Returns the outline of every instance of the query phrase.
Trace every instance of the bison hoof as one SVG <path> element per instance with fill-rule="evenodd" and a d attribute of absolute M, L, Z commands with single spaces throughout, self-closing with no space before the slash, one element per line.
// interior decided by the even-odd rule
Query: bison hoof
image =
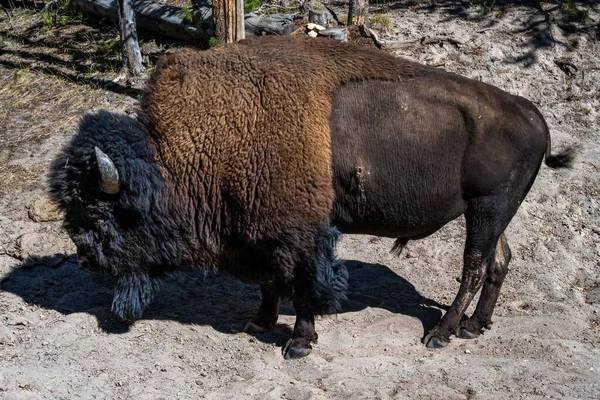
<path fill-rule="evenodd" d="M 244 332 L 249 333 L 262 333 L 267 332 L 272 330 L 272 326 L 263 326 L 258 323 L 254 322 L 251 319 L 245 326 L 243 330 Z"/>
<path fill-rule="evenodd" d="M 302 338 L 296 338 L 290 339 L 288 341 L 282 349 L 282 353 L 285 359 L 298 359 L 309 355 L 312 351 L 312 347 L 309 340 Z"/>
<path fill-rule="evenodd" d="M 481 334 L 477 332 L 477 333 L 472 332 L 465 328 L 461 328 L 457 336 L 458 338 L 465 339 L 472 339 L 476 338 Z"/>
<path fill-rule="evenodd" d="M 464 339 L 473 339 L 478 337 L 486 327 L 488 330 L 491 324 L 491 321 L 484 323 L 479 322 L 475 319 L 466 319 L 461 322 L 459 331 L 457 337 Z"/>
<path fill-rule="evenodd" d="M 424 342 L 427 348 L 443 348 L 447 346 L 449 342 L 449 340 L 445 340 L 437 336 L 435 336 L 432 332 L 425 337 Z"/>

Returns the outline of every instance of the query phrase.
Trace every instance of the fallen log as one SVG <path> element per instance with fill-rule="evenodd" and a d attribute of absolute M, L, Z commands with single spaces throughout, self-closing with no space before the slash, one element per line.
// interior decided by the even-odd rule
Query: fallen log
<path fill-rule="evenodd" d="M 187 41 L 207 41 L 215 35 L 212 17 L 212 6 L 207 2 L 191 9 L 192 21 L 190 21 L 190 12 L 184 13 L 180 7 L 166 5 L 162 5 L 152 0 L 134 0 L 134 7 L 138 29 L 139 28 L 158 33 L 167 37 Z M 251 13 L 245 15 L 244 25 L 248 36 L 277 35 L 286 35 L 291 33 L 294 29 L 295 14 L 275 14 L 263 17 Z M 85 14 L 109 18 L 118 22 L 118 11 L 117 0 L 72 0 L 73 7 Z"/>
<path fill-rule="evenodd" d="M 194 13 L 196 21 L 192 23 L 187 22 L 185 15 L 180 7 L 162 5 L 151 0 L 135 0 L 134 4 L 137 26 L 148 31 L 157 32 L 165 36 L 176 39 L 189 41 L 198 40 L 207 40 L 214 35 L 212 19 L 212 12 L 210 7 L 201 7 L 194 9 Z M 72 6 L 86 14 L 105 17 L 118 21 L 118 9 L 116 0 L 72 0 Z"/>
<path fill-rule="evenodd" d="M 322 36 L 326 37 L 343 42 L 348 42 L 348 33 L 347 29 L 341 28 L 329 28 L 318 32 L 318 36 Z"/>
<path fill-rule="evenodd" d="M 295 14 L 273 14 L 267 17 L 262 17 L 252 13 L 246 14 L 244 22 L 247 36 L 279 35 L 290 35 L 296 28 L 294 24 Z"/>

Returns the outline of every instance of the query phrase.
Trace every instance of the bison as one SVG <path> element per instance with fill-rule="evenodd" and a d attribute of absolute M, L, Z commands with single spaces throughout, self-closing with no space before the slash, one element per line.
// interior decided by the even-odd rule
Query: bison
<path fill-rule="evenodd" d="M 490 325 L 492 314 L 511 254 L 502 234 L 533 182 L 544 157 L 550 166 L 568 166 L 570 153 L 551 155 L 549 131 L 539 111 L 530 102 L 483 83 L 383 53 L 329 40 L 300 37 L 265 37 L 251 39 L 201 52 L 187 50 L 162 57 L 150 80 L 140 113 L 134 118 L 103 112 L 88 115 L 82 120 L 77 134 L 54 162 L 50 176 L 51 193 L 65 211 L 65 227 L 77 247 L 78 260 L 83 267 L 117 277 L 112 311 L 122 319 L 138 319 L 153 297 L 162 276 L 184 268 L 215 268 L 244 280 L 261 282 L 262 303 L 246 330 L 269 330 L 278 319 L 279 298 L 291 298 L 297 313 L 293 334 L 282 350 L 286 359 L 307 356 L 316 338 L 314 315 L 338 310 L 347 285 L 347 272 L 333 254 L 339 231 L 397 238 L 394 249 L 399 252 L 408 240 L 425 237 L 464 213 L 467 226 L 463 278 L 457 297 L 437 327 L 424 340 L 428 347 L 444 346 L 452 333 L 471 338 Z M 482 285 L 483 292 L 473 317 L 461 321 L 465 309 Z"/>

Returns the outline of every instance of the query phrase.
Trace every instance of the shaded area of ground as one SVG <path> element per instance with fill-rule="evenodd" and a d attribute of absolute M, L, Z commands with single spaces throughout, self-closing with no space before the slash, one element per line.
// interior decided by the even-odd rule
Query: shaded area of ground
<path fill-rule="evenodd" d="M 129 331 L 131 323 L 117 321 L 110 314 L 114 281 L 108 277 L 85 271 L 78 266 L 74 256 L 57 255 L 45 257 L 34 257 L 23 260 L 23 267 L 16 268 L 0 281 L 0 290 L 18 295 L 24 302 L 67 315 L 73 313 L 87 313 L 96 317 L 99 328 L 108 333 L 117 334 Z M 245 284 L 233 278 L 201 273 L 189 272 L 166 278 L 163 282 L 161 290 L 150 307 L 145 311 L 143 320 L 172 320 L 183 324 L 208 325 L 222 333 L 232 333 L 239 332 L 257 309 L 260 302 L 258 286 Z M 423 323 L 424 335 L 441 319 L 443 305 L 421 296 L 411 284 L 387 267 L 379 264 L 368 264 L 356 261 L 347 261 L 346 265 L 350 276 L 348 300 L 340 313 L 361 311 L 370 306 L 417 318 Z M 291 333 L 290 327 L 283 325 L 273 333 L 262 333 L 254 335 L 261 341 L 283 345 Z M 294 315 L 293 308 L 285 302 L 281 310 L 281 315 Z"/>

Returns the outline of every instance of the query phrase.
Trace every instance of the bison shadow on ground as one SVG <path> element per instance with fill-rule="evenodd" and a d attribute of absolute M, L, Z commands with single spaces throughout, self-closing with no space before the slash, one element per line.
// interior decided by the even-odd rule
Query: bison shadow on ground
<path fill-rule="evenodd" d="M 99 327 L 106 332 L 116 334 L 128 332 L 132 324 L 118 321 L 110 313 L 114 283 L 112 278 L 83 270 L 77 265 L 74 255 L 53 257 L 33 258 L 26 259 L 21 266 L 13 269 L 0 283 L 0 290 L 18 295 L 27 303 L 54 310 L 66 315 L 73 313 L 86 313 L 96 317 Z M 247 284 L 230 277 L 196 272 L 187 272 L 171 276 L 164 280 L 161 290 L 143 316 L 141 320 L 174 320 L 184 324 L 209 325 L 222 333 L 239 333 L 260 304 L 260 291 L 257 284 Z M 429 331 L 439 320 L 445 307 L 419 294 L 413 285 L 384 265 L 346 260 L 345 264 L 350 274 L 348 297 L 341 313 L 359 311 L 369 307 L 382 308 L 393 312 L 418 318 L 423 325 L 423 334 Z M 261 342 L 283 345 L 291 333 L 291 326 L 279 324 L 273 332 L 252 334 Z M 280 314 L 285 315 L 294 315 L 294 309 L 288 301 L 282 304 Z"/>

